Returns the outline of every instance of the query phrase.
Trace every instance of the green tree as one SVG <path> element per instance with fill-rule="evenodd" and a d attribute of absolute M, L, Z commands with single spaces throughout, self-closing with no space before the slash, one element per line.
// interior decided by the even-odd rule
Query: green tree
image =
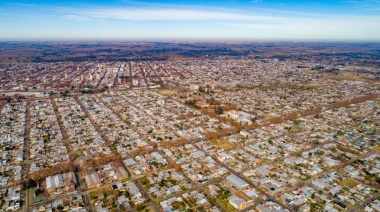
<path fill-rule="evenodd" d="M 30 178 L 27 183 L 27 189 L 29 189 L 37 186 L 37 184 L 34 180 Z"/>
<path fill-rule="evenodd" d="M 146 206 L 144 205 L 139 205 L 138 207 L 137 205 L 137 209 L 136 207 L 137 211 L 143 211 L 141 210 L 145 209 Z"/>
<path fill-rule="evenodd" d="M 214 110 L 215 113 L 219 115 L 222 114 L 223 114 L 224 111 L 223 111 L 222 107 L 218 106 L 220 107 L 216 107 Z"/>

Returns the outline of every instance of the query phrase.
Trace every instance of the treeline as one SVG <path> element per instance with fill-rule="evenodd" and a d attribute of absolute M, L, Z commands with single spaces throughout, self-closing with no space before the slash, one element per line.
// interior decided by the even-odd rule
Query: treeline
<path fill-rule="evenodd" d="M 312 108 L 307 110 L 305 110 L 299 113 L 295 112 L 285 114 L 281 116 L 272 117 L 265 120 L 261 122 L 264 124 L 277 124 L 287 120 L 291 120 L 295 119 L 299 117 L 313 115 L 322 112 L 323 108 L 319 106 L 319 107 Z M 342 107 L 345 107 L 351 104 L 355 104 L 367 101 L 379 97 L 379 95 L 375 94 L 371 94 L 367 95 L 355 97 L 351 99 L 347 99 L 342 101 L 336 102 L 326 107 L 326 109 L 334 109 Z"/>
<path fill-rule="evenodd" d="M 333 104 L 328 107 L 330 109 L 338 108 L 347 106 L 351 104 L 355 104 L 359 103 L 376 98 L 380 97 L 379 96 L 378 94 L 370 94 L 368 95 L 360 96 L 345 100 L 333 103 Z"/>
<path fill-rule="evenodd" d="M 142 55 L 142 56 L 131 54 L 123 54 L 125 55 L 120 55 L 104 56 L 100 55 L 96 56 L 94 55 L 82 56 L 78 56 L 67 58 L 62 57 L 64 56 L 58 55 L 57 58 L 49 59 L 39 56 L 33 58 L 32 62 L 37 63 L 43 63 L 43 62 L 47 63 L 62 62 L 76 62 L 97 61 L 101 62 L 118 61 L 126 62 L 133 61 L 164 61 L 168 60 L 169 56 L 146 56 Z"/>
<path fill-rule="evenodd" d="M 103 165 L 116 160 L 120 160 L 121 158 L 122 157 L 118 154 L 114 154 L 110 155 L 106 155 L 95 159 L 89 159 L 88 161 L 80 163 L 78 163 L 78 166 L 81 168 L 93 167 Z"/>
<path fill-rule="evenodd" d="M 46 177 L 55 175 L 61 173 L 70 172 L 68 171 L 73 171 L 74 167 L 73 163 L 69 162 L 68 162 L 49 168 L 47 168 L 39 170 L 30 174 L 30 178 L 34 180 L 35 181 L 44 180 Z"/>

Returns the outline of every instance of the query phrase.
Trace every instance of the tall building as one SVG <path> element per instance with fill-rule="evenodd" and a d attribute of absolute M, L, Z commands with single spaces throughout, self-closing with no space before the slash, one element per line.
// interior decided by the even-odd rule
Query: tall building
<path fill-rule="evenodd" d="M 214 81 L 212 81 L 211 84 L 211 89 L 214 90 L 216 86 L 216 82 Z"/>

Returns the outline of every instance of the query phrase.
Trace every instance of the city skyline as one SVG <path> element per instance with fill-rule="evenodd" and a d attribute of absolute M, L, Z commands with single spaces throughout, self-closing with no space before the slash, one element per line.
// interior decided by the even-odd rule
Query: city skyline
<path fill-rule="evenodd" d="M 137 1 L 121 0 L 104 2 L 98 1 L 73 1 L 69 0 L 57 2 L 41 1 L 34 0 L 13 2 L 7 1 L 0 3 L 0 23 L 2 27 L 0 41 L 58 40 L 199 40 L 281 40 L 332 41 L 379 41 L 380 24 L 380 1 L 374 0 L 359 1 L 355 0 L 325 1 L 310 1 L 306 3 L 302 1 L 277 0 L 221 1 L 169 1 Z"/>

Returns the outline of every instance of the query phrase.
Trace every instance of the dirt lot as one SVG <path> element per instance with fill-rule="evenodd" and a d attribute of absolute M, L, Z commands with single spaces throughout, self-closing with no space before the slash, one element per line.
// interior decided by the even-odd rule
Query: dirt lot
<path fill-rule="evenodd" d="M 302 70 L 302 73 L 309 74 L 318 73 L 316 70 Z"/>
<path fill-rule="evenodd" d="M 226 141 L 219 141 L 221 140 L 217 141 L 215 145 L 219 147 L 220 148 L 224 149 L 225 150 L 230 150 L 235 148 L 233 145 Z"/>
<path fill-rule="evenodd" d="M 158 92 L 162 95 L 171 95 L 175 94 L 175 92 L 170 90 L 159 90 Z"/>
<path fill-rule="evenodd" d="M 377 152 L 380 152 L 380 145 L 376 146 L 371 149 Z"/>

